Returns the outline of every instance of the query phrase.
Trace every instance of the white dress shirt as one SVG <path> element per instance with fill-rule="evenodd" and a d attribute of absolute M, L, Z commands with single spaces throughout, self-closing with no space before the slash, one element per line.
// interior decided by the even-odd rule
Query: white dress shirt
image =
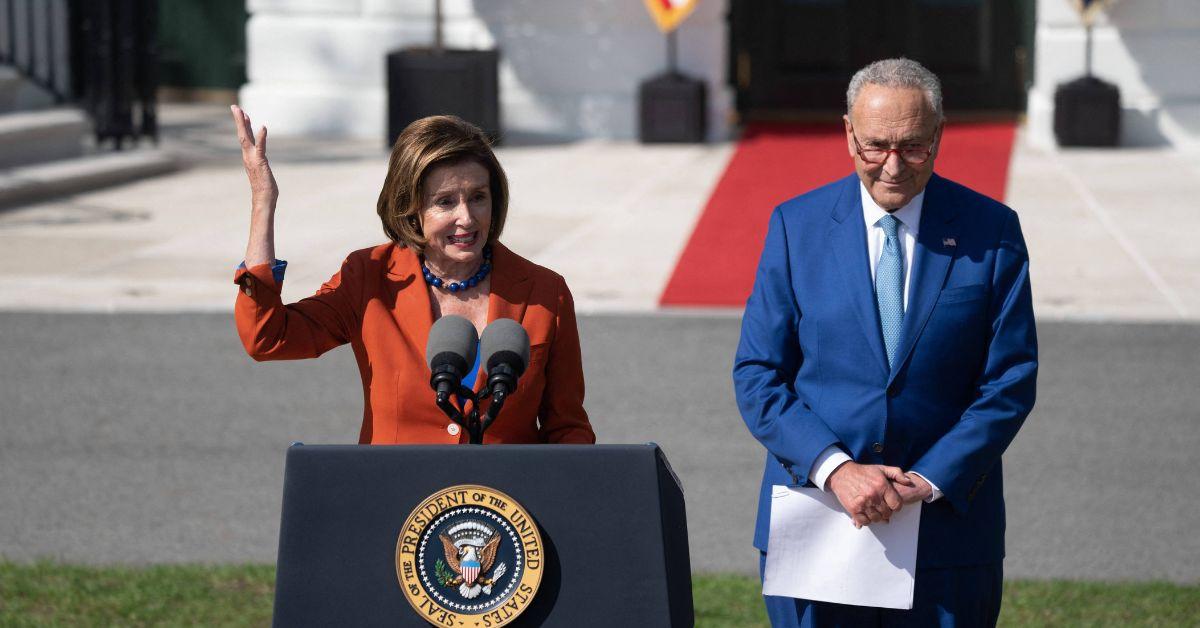
<path fill-rule="evenodd" d="M 879 220 L 889 213 L 899 221 L 898 237 L 904 262 L 904 283 L 903 302 L 906 313 L 908 308 L 913 257 L 923 205 L 924 189 L 907 204 L 893 212 L 889 212 L 878 206 L 868 192 L 865 186 L 860 183 L 860 187 L 870 266 L 870 274 L 874 286 L 876 269 L 881 255 L 886 237 L 884 230 L 878 225 Z"/>
<path fill-rule="evenodd" d="M 914 249 L 919 229 L 925 191 L 923 190 L 904 206 L 891 212 L 880 207 L 870 195 L 865 185 L 860 182 L 860 192 L 870 267 L 870 275 L 874 286 L 876 270 L 886 237 L 882 227 L 878 223 L 880 219 L 889 213 L 899 221 L 897 233 L 904 261 L 904 282 L 903 301 L 906 313 L 908 308 Z M 834 444 L 825 449 L 814 462 L 809 476 L 815 485 L 823 490 L 828 490 L 827 483 L 828 477 L 842 464 L 853 459 Z M 936 485 L 918 473 L 914 473 L 929 483 L 934 492 L 924 501 L 931 503 L 943 495 Z"/>

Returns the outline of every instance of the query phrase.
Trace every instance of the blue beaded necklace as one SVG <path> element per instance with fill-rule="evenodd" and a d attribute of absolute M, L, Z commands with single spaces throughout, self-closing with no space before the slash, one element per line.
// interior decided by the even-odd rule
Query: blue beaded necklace
<path fill-rule="evenodd" d="M 470 278 L 461 282 L 449 282 L 434 275 L 427 266 L 423 255 L 420 261 L 425 282 L 429 285 L 454 293 L 466 290 L 475 286 L 482 281 L 489 273 L 491 269 L 491 246 L 485 246 L 483 250 L 483 262 L 478 271 Z"/>

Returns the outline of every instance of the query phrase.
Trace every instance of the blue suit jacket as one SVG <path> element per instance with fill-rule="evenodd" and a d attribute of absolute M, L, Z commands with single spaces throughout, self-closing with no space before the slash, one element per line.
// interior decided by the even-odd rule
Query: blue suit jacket
<path fill-rule="evenodd" d="M 746 306 L 733 374 L 737 402 L 749 430 L 767 449 L 754 542 L 759 549 L 767 550 L 771 485 L 806 485 L 814 459 L 831 444 L 841 446 L 856 462 L 892 465 L 919 472 L 943 490 L 945 497 L 923 508 L 918 549 L 919 567 L 979 564 L 1003 559 L 1005 522 L 1000 458 L 1034 404 L 1037 354 L 1026 250 L 1016 214 L 1009 207 L 934 174 L 927 185 L 912 270 L 899 357 L 894 368 L 888 368 L 870 272 L 858 177 L 853 175 L 783 203 L 773 213 L 752 293 Z"/>

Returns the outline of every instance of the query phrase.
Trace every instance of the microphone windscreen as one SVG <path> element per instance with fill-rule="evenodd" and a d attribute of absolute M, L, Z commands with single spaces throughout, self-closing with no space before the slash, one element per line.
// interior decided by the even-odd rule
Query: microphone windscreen
<path fill-rule="evenodd" d="M 482 362 L 489 371 L 499 361 L 510 365 L 517 374 L 523 373 L 529 361 L 530 343 L 528 335 L 524 328 L 514 320 L 500 317 L 488 325 L 481 336 L 480 342 L 482 353 Z"/>
<path fill-rule="evenodd" d="M 435 322 L 430 331 L 426 349 L 426 359 L 431 370 L 438 366 L 450 363 L 462 375 L 475 363 L 478 339 L 474 324 L 462 317 L 454 315 L 445 315 Z"/>

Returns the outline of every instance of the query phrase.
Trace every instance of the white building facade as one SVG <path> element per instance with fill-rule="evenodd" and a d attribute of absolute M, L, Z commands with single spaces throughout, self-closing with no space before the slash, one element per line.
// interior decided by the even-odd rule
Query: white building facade
<path fill-rule="evenodd" d="M 562 137 L 633 138 L 637 132 L 637 87 L 641 81 L 666 69 L 666 43 L 639 0 L 588 0 L 581 2 L 553 2 L 546 0 L 443 0 L 445 45 L 455 48 L 498 48 L 501 54 L 500 87 L 502 125 L 506 132 Z M 278 134 L 384 138 L 386 125 L 386 53 L 400 48 L 429 46 L 433 40 L 434 0 L 248 0 L 247 66 L 248 82 L 238 96 L 244 107 Z M 732 97 L 725 80 L 726 29 L 724 21 L 725 2 L 702 2 L 677 33 L 679 70 L 708 84 L 710 138 L 729 134 Z"/>
<path fill-rule="evenodd" d="M 1119 86 L 1121 92 L 1122 112 L 1121 144 L 1131 146 L 1173 145 L 1184 149 L 1200 149 L 1200 0 L 1120 0 L 1097 18 L 1093 31 L 1093 75 Z M 1028 138 L 1031 143 L 1044 147 L 1053 146 L 1053 101 L 1056 85 L 1083 75 L 1085 67 L 1085 32 L 1079 15 L 1071 8 L 1069 0 L 1037 0 L 1037 25 L 1035 45 L 1035 80 L 1028 97 Z"/>
<path fill-rule="evenodd" d="M 443 0 L 445 44 L 458 48 L 499 48 L 501 55 L 500 90 L 502 126 L 505 132 L 549 137 L 630 139 L 637 135 L 638 83 L 666 69 L 666 44 L 639 0 L 583 0 L 575 3 L 540 0 Z M 434 0 L 248 0 L 247 83 L 240 91 L 240 102 L 276 134 L 384 138 L 386 123 L 385 55 L 391 50 L 432 44 Z M 1174 145 L 1191 149 L 1200 145 L 1200 0 L 1122 0 L 1098 18 L 1094 33 L 1094 73 L 1122 89 L 1123 145 Z M 1053 96 L 1057 84 L 1081 76 L 1084 69 L 1084 30 L 1069 0 L 1019 0 L 1035 3 L 1036 19 L 1032 85 L 1027 98 L 1028 141 L 1038 146 L 1053 146 Z M 680 70 L 707 83 L 709 139 L 728 138 L 735 132 L 735 89 L 729 81 L 730 35 L 727 20 L 731 0 L 702 0 L 677 33 Z"/>

